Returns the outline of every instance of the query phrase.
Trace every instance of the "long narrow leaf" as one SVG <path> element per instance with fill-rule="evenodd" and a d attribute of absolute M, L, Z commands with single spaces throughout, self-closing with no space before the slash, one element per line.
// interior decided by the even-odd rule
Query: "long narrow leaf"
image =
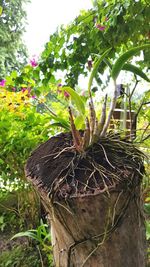
<path fill-rule="evenodd" d="M 46 233 L 48 234 L 44 237 L 43 241 L 45 242 L 46 240 L 51 241 L 51 234 L 50 233 Z"/>
<path fill-rule="evenodd" d="M 91 91 L 91 87 L 93 82 L 93 80 L 97 72 L 99 66 L 104 59 L 108 55 L 112 48 L 107 49 L 97 60 L 96 58 L 96 62 L 94 64 L 93 69 L 90 76 L 88 86 L 88 90 L 90 96 L 91 92 L 90 94 Z"/>
<path fill-rule="evenodd" d="M 127 61 L 128 60 L 135 55 L 140 51 L 146 49 L 146 48 L 150 48 L 150 44 L 147 44 L 137 47 L 131 49 L 126 52 L 118 58 L 113 66 L 111 73 L 112 78 L 115 80 L 116 80 L 119 74 L 122 69 L 122 68 Z"/>
<path fill-rule="evenodd" d="M 39 240 L 41 239 L 42 241 L 42 236 L 46 236 L 47 234 L 46 227 L 48 227 L 48 225 L 47 224 L 44 224 L 40 225 L 37 229 L 37 236 Z"/>
<path fill-rule="evenodd" d="M 29 230 L 30 231 L 22 232 L 18 233 L 14 235 L 11 239 L 11 240 L 15 238 L 22 237 L 28 237 L 36 240 L 39 241 L 39 239 L 38 239 L 36 234 L 35 234 Z"/>
<path fill-rule="evenodd" d="M 133 65 L 128 63 L 129 64 L 124 64 L 122 68 L 122 70 L 130 71 L 131 72 L 136 75 L 137 75 L 142 78 L 148 82 L 150 82 L 150 81 L 146 74 L 139 68 Z"/>
<path fill-rule="evenodd" d="M 50 117 L 54 119 L 55 122 L 56 120 L 56 126 L 60 126 L 67 130 L 71 129 L 70 128 L 70 126 L 69 122 L 62 118 L 58 116 L 56 117 L 54 116 Z M 49 126 L 51 126 L 55 125 L 55 123 L 51 123 L 53 124 Z"/>
<path fill-rule="evenodd" d="M 71 128 L 64 126 L 62 123 L 58 122 L 54 122 L 56 123 L 52 123 L 51 122 L 50 127 L 54 127 L 54 128 L 56 127 L 60 127 L 66 129 L 64 130 L 69 130 Z"/>
<path fill-rule="evenodd" d="M 112 69 L 112 65 L 111 61 L 107 58 L 106 58 L 103 60 L 106 65 L 110 68 L 110 71 Z"/>
<path fill-rule="evenodd" d="M 74 90 L 70 87 L 65 86 L 65 88 L 64 86 L 61 90 L 68 92 L 70 94 L 71 98 L 75 104 L 79 112 L 83 115 L 85 114 L 85 106 L 83 101 L 79 94 Z"/>

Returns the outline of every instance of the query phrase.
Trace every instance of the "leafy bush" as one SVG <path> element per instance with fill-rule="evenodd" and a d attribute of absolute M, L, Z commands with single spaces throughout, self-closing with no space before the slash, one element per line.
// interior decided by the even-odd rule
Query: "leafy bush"
<path fill-rule="evenodd" d="M 23 246 L 18 246 L 14 248 L 10 251 L 11 250 L 7 251 L 7 250 L 1 253 L 0 258 L 0 267 L 40 267 L 41 265 L 40 259 L 37 251 L 31 247 L 26 247 L 22 245 Z"/>

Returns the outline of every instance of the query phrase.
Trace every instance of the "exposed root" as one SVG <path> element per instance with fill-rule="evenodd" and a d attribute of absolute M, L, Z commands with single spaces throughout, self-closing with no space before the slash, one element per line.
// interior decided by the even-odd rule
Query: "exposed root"
<path fill-rule="evenodd" d="M 42 157 L 40 158 L 43 159 L 50 158 L 51 161 L 52 156 L 54 159 L 55 159 L 61 155 L 61 154 L 65 152 L 74 151 L 75 147 L 74 145 L 72 146 L 66 147 L 60 151 L 58 151 L 54 153 L 49 154 Z M 46 164 L 49 160 L 49 159 L 45 161 Z"/>
<path fill-rule="evenodd" d="M 124 186 L 128 187 L 133 186 L 139 183 L 141 181 L 136 180 L 132 177 L 133 171 L 140 177 L 143 172 L 143 168 L 142 163 L 143 154 L 130 144 L 115 139 L 103 138 L 96 144 L 89 148 L 83 153 L 77 153 L 73 146 L 68 147 L 64 148 L 57 153 L 54 158 L 58 160 L 64 153 L 64 156 L 71 151 L 72 155 L 67 165 L 63 168 L 59 174 L 55 179 L 51 185 L 49 195 L 51 199 L 55 199 L 56 195 L 60 199 L 67 199 L 67 198 L 82 195 L 94 194 L 96 192 L 106 192 L 109 198 L 109 190 L 116 187 L 121 188 Z"/>
<path fill-rule="evenodd" d="M 107 162 L 108 162 L 111 167 L 115 169 L 115 168 L 110 162 L 108 159 L 107 154 L 102 144 L 99 143 L 100 146 L 102 147 L 104 154 L 105 157 Z"/>
<path fill-rule="evenodd" d="M 71 151 L 76 147 L 74 145 L 70 147 L 67 147 L 63 149 L 58 153 L 57 154 L 54 158 L 54 159 L 58 158 L 61 154 L 65 152 Z"/>

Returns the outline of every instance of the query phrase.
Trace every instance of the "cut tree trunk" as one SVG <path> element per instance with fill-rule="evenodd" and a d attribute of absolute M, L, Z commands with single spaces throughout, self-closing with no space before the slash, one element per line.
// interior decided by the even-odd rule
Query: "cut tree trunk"
<path fill-rule="evenodd" d="M 33 152 L 26 165 L 26 177 L 33 183 L 39 194 L 46 209 L 51 227 L 52 242 L 54 259 L 54 266 L 59 267 L 145 267 L 145 253 L 146 249 L 144 219 L 143 214 L 143 205 L 141 197 L 141 186 L 142 174 L 144 170 L 143 165 L 142 154 L 131 145 L 116 139 L 104 138 L 94 145 L 81 155 L 74 150 L 71 134 L 66 133 L 52 138 L 38 148 Z"/>

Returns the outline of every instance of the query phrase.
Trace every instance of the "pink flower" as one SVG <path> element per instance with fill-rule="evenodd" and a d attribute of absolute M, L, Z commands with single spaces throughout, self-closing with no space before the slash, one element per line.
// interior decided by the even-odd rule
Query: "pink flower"
<path fill-rule="evenodd" d="M 32 95 L 32 99 L 36 99 L 36 95 Z"/>
<path fill-rule="evenodd" d="M 96 24 L 96 28 L 100 30 L 100 31 L 104 31 L 106 27 L 107 26 L 104 26 L 100 24 Z"/>
<path fill-rule="evenodd" d="M 70 94 L 66 91 L 64 91 L 64 94 L 65 98 L 69 98 L 70 96 Z"/>
<path fill-rule="evenodd" d="M 13 86 L 12 91 L 14 91 L 15 93 L 16 90 L 15 86 L 14 88 Z"/>
<path fill-rule="evenodd" d="M 70 94 L 66 91 L 63 92 L 62 89 L 62 85 L 60 82 L 57 86 L 57 90 L 58 94 L 59 94 L 63 93 L 65 98 L 69 98 L 70 96 Z"/>
<path fill-rule="evenodd" d="M 24 92 L 28 89 L 26 88 L 22 88 L 21 91 Z"/>
<path fill-rule="evenodd" d="M 38 64 L 36 59 L 34 58 L 30 60 L 30 63 L 32 67 L 36 67 Z"/>
<path fill-rule="evenodd" d="M 5 81 L 4 79 L 0 81 L 0 85 L 1 87 L 5 87 L 6 79 Z"/>

